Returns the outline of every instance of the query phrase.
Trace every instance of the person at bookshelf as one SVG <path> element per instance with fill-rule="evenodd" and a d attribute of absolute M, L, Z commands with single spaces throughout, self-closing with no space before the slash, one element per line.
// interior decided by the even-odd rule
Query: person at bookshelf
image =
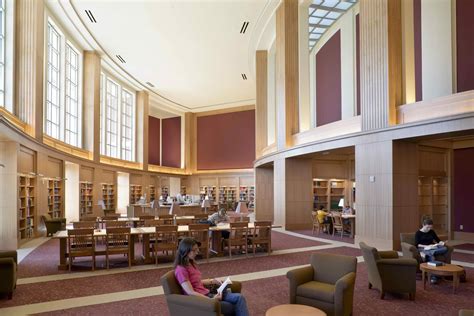
<path fill-rule="evenodd" d="M 220 301 L 222 314 L 226 314 L 231 313 L 232 305 L 236 316 L 245 316 L 249 315 L 245 297 L 239 293 L 233 293 L 228 290 L 225 290 L 220 293 L 212 294 L 209 288 L 221 284 L 220 280 L 212 279 L 201 280 L 201 273 L 197 267 L 195 260 L 196 255 L 199 253 L 199 245 L 197 241 L 192 238 L 186 237 L 179 244 L 178 249 L 174 263 L 175 273 L 175 277 L 186 295 L 191 295 L 204 297 Z"/>
<path fill-rule="evenodd" d="M 448 250 L 443 241 L 442 242 L 433 229 L 433 220 L 430 218 L 426 218 L 423 220 L 423 224 L 422 228 L 415 233 L 415 242 L 422 257 L 427 262 L 434 261 L 435 255 L 441 254 L 445 254 Z M 431 283 L 437 283 L 437 277 L 433 275 L 431 278 Z"/>
<path fill-rule="evenodd" d="M 319 223 L 322 224 L 329 224 L 329 231 L 322 231 L 324 232 L 328 232 L 332 231 L 332 222 L 330 218 L 328 216 L 329 213 L 325 210 L 324 209 L 323 205 L 320 205 L 319 209 L 317 211 L 317 218 Z"/>

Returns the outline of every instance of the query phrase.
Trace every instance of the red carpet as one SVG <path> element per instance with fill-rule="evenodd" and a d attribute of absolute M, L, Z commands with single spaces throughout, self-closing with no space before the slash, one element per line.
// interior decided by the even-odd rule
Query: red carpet
<path fill-rule="evenodd" d="M 463 243 L 465 244 L 460 244 L 453 247 L 456 249 L 465 250 L 474 251 L 474 244 L 472 243 Z"/>
<path fill-rule="evenodd" d="M 330 240 L 349 243 L 354 244 L 354 239 L 349 237 L 346 233 L 341 239 L 340 233 L 339 235 L 337 235 L 333 236 L 322 232 L 318 234 L 315 230 L 315 232 L 313 236 L 312 230 L 294 230 L 293 232 L 308 236 L 320 238 Z"/>

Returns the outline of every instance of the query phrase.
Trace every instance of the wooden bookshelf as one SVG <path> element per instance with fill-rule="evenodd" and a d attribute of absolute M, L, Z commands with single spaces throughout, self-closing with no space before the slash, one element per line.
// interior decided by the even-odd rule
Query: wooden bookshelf
<path fill-rule="evenodd" d="M 244 201 L 248 203 L 248 208 L 254 208 L 255 192 L 255 187 L 253 186 L 240 186 L 239 189 L 239 201 Z"/>
<path fill-rule="evenodd" d="M 115 212 L 115 188 L 114 184 L 104 183 L 102 183 L 102 199 L 104 203 L 105 207 L 104 211 L 105 213 L 110 212 Z"/>
<path fill-rule="evenodd" d="M 345 198 L 345 181 L 343 180 L 330 180 L 329 183 L 329 192 L 330 210 L 337 210 L 340 208 L 339 203 L 341 198 Z"/>
<path fill-rule="evenodd" d="M 130 204 L 135 204 L 138 202 L 142 195 L 142 186 L 140 185 L 131 184 L 130 187 Z"/>
<path fill-rule="evenodd" d="M 156 197 L 155 198 L 156 193 L 155 186 L 153 185 L 149 185 L 149 201 L 152 202 L 154 201 Z"/>
<path fill-rule="evenodd" d="M 19 177 L 19 195 L 18 218 L 18 237 L 20 242 L 26 241 L 27 239 L 35 237 L 36 214 L 35 207 L 36 204 L 35 199 L 35 177 L 21 174 Z"/>
<path fill-rule="evenodd" d="M 248 191 L 248 207 L 249 209 L 253 209 L 255 206 L 255 186 L 249 186 Z"/>
<path fill-rule="evenodd" d="M 93 183 L 85 181 L 82 181 L 79 183 L 80 187 L 80 217 L 86 216 L 92 214 L 93 214 Z"/>
<path fill-rule="evenodd" d="M 64 217 L 62 213 L 62 181 L 55 179 L 48 179 L 48 187 L 47 185 L 48 193 L 48 214 L 50 214 L 52 218 L 60 218 Z"/>
<path fill-rule="evenodd" d="M 216 187 L 214 186 L 201 186 L 200 189 L 200 197 L 201 201 L 205 199 L 206 196 L 209 196 L 209 199 L 212 201 L 216 201 Z"/>
<path fill-rule="evenodd" d="M 161 189 L 161 193 L 162 199 L 166 201 L 167 197 L 168 199 L 169 193 L 169 188 L 166 186 L 162 186 Z"/>
<path fill-rule="evenodd" d="M 346 194 L 346 180 L 326 179 L 313 179 L 313 204 L 314 210 L 318 210 L 322 206 L 326 210 L 339 210 L 339 202 L 341 198 L 345 198 Z"/>
<path fill-rule="evenodd" d="M 219 189 L 219 203 L 233 202 L 236 201 L 236 187 L 232 186 L 220 186 Z"/>
<path fill-rule="evenodd" d="M 419 215 L 422 217 L 427 216 L 432 218 L 434 223 L 433 227 L 438 233 L 446 233 L 449 227 L 448 206 L 448 178 L 443 176 L 419 176 L 418 181 L 418 203 Z"/>

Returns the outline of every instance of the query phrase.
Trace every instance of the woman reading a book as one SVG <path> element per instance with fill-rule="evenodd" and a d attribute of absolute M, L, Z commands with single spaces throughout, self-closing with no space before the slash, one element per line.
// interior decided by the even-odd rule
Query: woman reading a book
<path fill-rule="evenodd" d="M 444 241 L 441 241 L 433 229 L 433 220 L 429 218 L 423 220 L 423 227 L 415 233 L 415 241 L 421 255 L 425 257 L 425 261 L 429 262 L 434 260 L 435 255 L 441 254 L 445 254 L 448 250 L 444 245 Z"/>
<path fill-rule="evenodd" d="M 198 269 L 195 260 L 195 258 L 199 252 L 199 244 L 192 238 L 184 238 L 179 244 L 178 251 L 174 262 L 175 276 L 178 282 L 181 286 L 185 294 L 199 296 L 220 301 L 222 314 L 228 314 L 232 313 L 232 307 L 236 316 L 248 316 L 249 314 L 246 302 L 245 297 L 239 293 L 233 293 L 224 289 L 224 290 L 215 294 L 211 294 L 209 288 L 217 285 L 221 285 L 221 282 L 215 279 L 211 279 L 201 280 L 201 273 Z"/>

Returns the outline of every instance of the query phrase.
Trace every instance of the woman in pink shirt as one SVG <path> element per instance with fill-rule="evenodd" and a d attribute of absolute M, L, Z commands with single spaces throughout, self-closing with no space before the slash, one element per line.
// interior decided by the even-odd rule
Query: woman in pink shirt
<path fill-rule="evenodd" d="M 221 306 L 221 310 L 224 315 L 235 313 L 236 316 L 249 316 L 248 310 L 244 296 L 239 293 L 233 293 L 225 291 L 221 294 L 211 294 L 205 285 L 220 284 L 219 280 L 211 279 L 201 280 L 201 273 L 198 269 L 195 262 L 195 258 L 199 251 L 198 243 L 193 238 L 185 238 L 180 242 L 174 264 L 175 270 L 175 276 L 178 282 L 181 286 L 185 294 L 205 297 L 209 299 L 214 299 L 220 301 Z"/>

